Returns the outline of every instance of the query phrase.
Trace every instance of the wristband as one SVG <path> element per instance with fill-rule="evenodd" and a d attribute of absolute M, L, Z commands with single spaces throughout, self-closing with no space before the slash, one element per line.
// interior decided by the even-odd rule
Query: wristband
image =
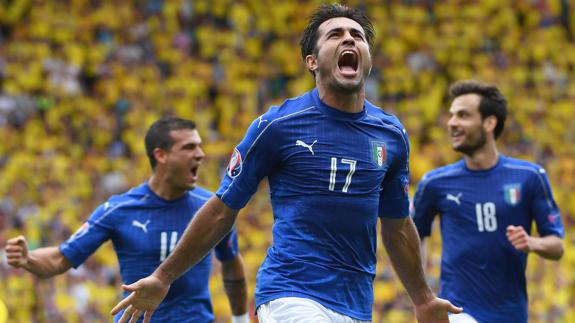
<path fill-rule="evenodd" d="M 231 321 L 233 323 L 250 323 L 249 316 L 247 312 L 241 315 L 233 315 Z"/>

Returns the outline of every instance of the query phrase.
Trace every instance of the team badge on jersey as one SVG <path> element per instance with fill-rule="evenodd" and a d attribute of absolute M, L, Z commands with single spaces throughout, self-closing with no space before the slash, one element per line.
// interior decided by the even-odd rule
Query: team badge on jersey
<path fill-rule="evenodd" d="M 517 204 L 521 201 L 521 184 L 512 184 L 508 185 L 504 185 L 504 196 L 505 202 L 509 205 L 513 206 Z"/>
<path fill-rule="evenodd" d="M 241 154 L 237 148 L 236 146 L 232 155 L 227 168 L 227 173 L 231 178 L 235 178 L 236 177 L 241 173 L 242 167 L 242 158 Z"/>
<path fill-rule="evenodd" d="M 385 165 L 387 156 L 386 147 L 385 143 L 384 142 L 372 141 L 371 144 L 371 158 L 373 163 L 379 167 L 383 167 Z"/>

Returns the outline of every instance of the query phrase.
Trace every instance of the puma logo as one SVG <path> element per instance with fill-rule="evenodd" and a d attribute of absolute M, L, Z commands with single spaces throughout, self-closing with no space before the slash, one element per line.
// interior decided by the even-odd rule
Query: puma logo
<path fill-rule="evenodd" d="M 455 202 L 457 205 L 461 205 L 460 200 L 461 195 L 462 197 L 462 193 L 460 192 L 455 196 L 451 194 L 447 194 L 446 198 L 447 200 Z"/>
<path fill-rule="evenodd" d="M 316 140 L 315 139 L 313 143 L 309 145 L 304 142 L 300 140 L 297 140 L 296 142 L 296 146 L 301 146 L 307 148 L 314 156 L 313 145 L 318 141 Z"/>
<path fill-rule="evenodd" d="M 268 121 L 267 119 L 263 119 L 263 115 L 259 117 L 258 127 L 259 129 L 260 125 L 264 122 L 267 122 Z"/>
<path fill-rule="evenodd" d="M 147 233 L 147 226 L 150 222 L 150 220 L 148 220 L 144 223 L 142 223 L 136 220 L 133 220 L 132 223 L 133 226 L 140 228 L 146 233 Z"/>

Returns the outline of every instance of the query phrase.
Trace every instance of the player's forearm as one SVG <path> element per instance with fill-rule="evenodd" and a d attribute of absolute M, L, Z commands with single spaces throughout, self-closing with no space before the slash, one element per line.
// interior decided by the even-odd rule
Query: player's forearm
<path fill-rule="evenodd" d="M 559 260 L 562 256 L 564 252 L 563 245 L 563 240 L 557 236 L 551 235 L 550 236 L 540 237 L 531 237 L 531 251 L 535 252 L 540 256 L 546 259 L 553 260 Z"/>
<path fill-rule="evenodd" d="M 63 273 L 72 267 L 71 265 L 57 247 L 46 247 L 30 251 L 28 255 L 28 261 L 21 267 L 41 278 L 48 278 Z"/>
<path fill-rule="evenodd" d="M 244 315 L 247 311 L 247 291 L 244 268 L 243 261 L 239 254 L 236 258 L 222 263 L 222 273 L 224 286 L 231 308 L 233 315 Z"/>
<path fill-rule="evenodd" d="M 420 249 L 421 257 L 421 261 L 424 271 L 425 271 L 426 266 L 428 258 L 428 254 L 427 245 L 425 237 L 423 237 L 420 242 Z"/>
<path fill-rule="evenodd" d="M 411 299 L 415 305 L 420 305 L 433 300 L 435 296 L 426 282 L 423 267 L 421 261 L 420 241 L 413 223 L 409 217 L 404 219 L 382 219 L 382 240 L 395 270 Z"/>
<path fill-rule="evenodd" d="M 212 197 L 196 214 L 192 220 L 188 225 L 180 241 L 170 255 L 156 270 L 153 275 L 165 283 L 170 284 L 184 273 L 191 267 L 196 264 L 229 232 L 233 225 L 237 212 L 229 208 L 217 197 Z"/>

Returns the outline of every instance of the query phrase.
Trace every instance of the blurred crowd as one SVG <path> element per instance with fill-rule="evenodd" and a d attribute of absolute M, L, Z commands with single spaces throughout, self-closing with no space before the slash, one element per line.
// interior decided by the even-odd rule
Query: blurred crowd
<path fill-rule="evenodd" d="M 313 79 L 304 67 L 297 42 L 309 15 L 321 1 L 286 0 L 125 0 L 0 0 L 0 243 L 21 233 L 28 238 L 31 248 L 59 244 L 70 236 L 100 202 L 145 180 L 150 173 L 142 138 L 149 125 L 160 116 L 174 115 L 195 120 L 204 139 L 207 159 L 200 172 L 202 186 L 215 191 L 231 152 L 251 121 L 270 106 L 313 88 Z M 450 148 L 446 127 L 448 102 L 447 87 L 455 80 L 473 78 L 497 84 L 510 101 L 510 118 L 499 146 L 503 153 L 539 163 L 547 169 L 566 229 L 566 253 L 559 263 L 543 262 L 537 257 L 529 257 L 530 322 L 575 322 L 575 141 L 575 26 L 575 0 L 356 0 L 343 3 L 364 7 L 377 29 L 373 57 L 374 65 L 366 94 L 371 101 L 399 116 L 411 136 L 411 191 L 425 172 L 460 158 Z M 88 322 L 112 320 L 108 313 L 120 296 L 117 262 L 109 243 L 80 268 L 52 280 L 38 280 L 21 270 L 10 269 L 0 255 L 0 323 L 7 322 Z M 255 275 L 271 240 L 272 215 L 265 183 L 241 214 L 238 221 L 240 246 L 249 274 L 249 294 L 253 296 Z M 412 308 L 380 245 L 375 291 L 374 322 L 413 322 Z M 210 283 L 216 317 L 223 322 L 230 316 L 217 265 Z M 441 245 L 436 233 L 431 241 L 427 266 L 431 284 L 437 289 Z"/>

